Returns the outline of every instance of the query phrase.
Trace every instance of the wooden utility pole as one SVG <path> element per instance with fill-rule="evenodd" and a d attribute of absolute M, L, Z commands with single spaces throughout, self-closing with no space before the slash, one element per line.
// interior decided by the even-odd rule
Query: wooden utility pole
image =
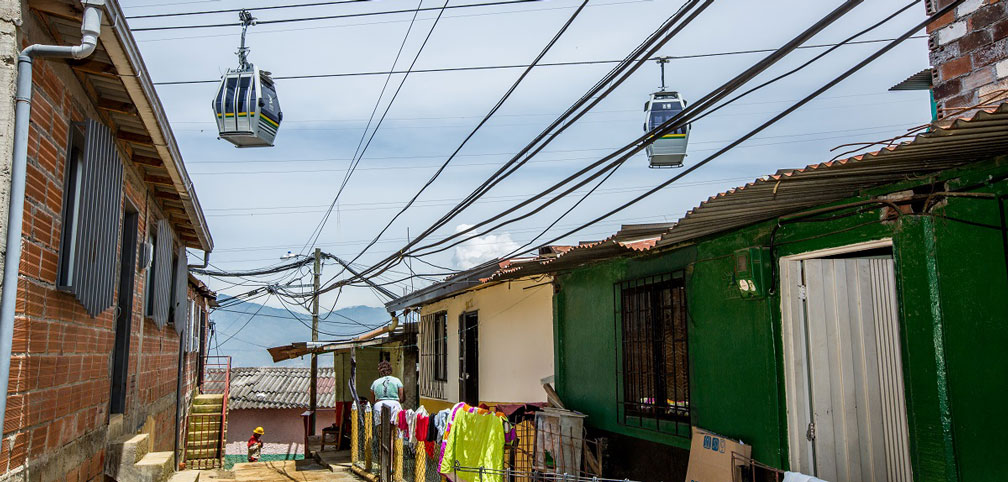
<path fill-rule="evenodd" d="M 321 267 L 321 248 L 315 248 L 314 257 L 314 271 L 312 307 L 312 341 L 317 343 L 318 339 L 319 309 L 319 298 Z M 315 435 L 316 429 L 317 393 L 318 372 L 317 355 L 313 353 L 311 357 L 310 392 L 310 405 L 309 409 L 311 413 L 309 423 L 309 435 Z"/>

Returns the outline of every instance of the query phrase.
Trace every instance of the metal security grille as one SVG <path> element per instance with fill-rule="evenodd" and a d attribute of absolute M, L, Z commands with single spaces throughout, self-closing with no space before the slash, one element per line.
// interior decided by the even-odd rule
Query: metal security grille
<path fill-rule="evenodd" d="M 421 323 L 419 340 L 421 345 L 420 352 L 421 371 L 420 376 L 420 389 L 422 397 L 440 399 L 444 399 L 447 376 L 447 312 L 442 312 L 425 315 L 421 318 Z"/>
<path fill-rule="evenodd" d="M 188 298 L 187 294 L 188 278 L 188 269 L 186 251 L 184 246 L 180 246 L 177 251 L 176 256 L 177 262 L 173 280 L 174 284 L 174 298 L 173 302 L 174 306 L 174 313 L 173 320 L 177 333 L 181 336 L 185 332 L 188 319 Z"/>
<path fill-rule="evenodd" d="M 76 230 L 75 244 L 76 248 L 72 266 L 73 273 L 72 282 L 68 288 L 82 304 L 93 318 L 113 305 L 117 266 L 116 257 L 119 237 L 123 168 L 112 133 L 108 128 L 95 120 L 89 119 L 86 123 L 86 128 L 83 161 L 75 184 L 78 188 L 79 208 L 75 224 L 63 228 Z"/>
<path fill-rule="evenodd" d="M 685 283 L 680 273 L 656 276 L 620 283 L 615 286 L 616 312 L 621 343 L 620 349 L 622 372 L 619 415 L 623 424 L 688 436 L 690 420 L 689 401 L 689 374 Z"/>
<path fill-rule="evenodd" d="M 168 221 L 163 219 L 158 221 L 157 230 L 156 250 L 153 263 L 154 277 L 148 280 L 154 283 L 153 319 L 160 329 L 168 323 L 169 310 L 172 302 L 171 297 L 172 262 L 173 240 L 172 230 Z"/>

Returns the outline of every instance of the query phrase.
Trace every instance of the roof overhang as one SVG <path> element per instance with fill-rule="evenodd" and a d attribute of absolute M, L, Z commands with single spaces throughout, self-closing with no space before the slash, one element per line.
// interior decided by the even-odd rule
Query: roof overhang
<path fill-rule="evenodd" d="M 86 90 L 94 96 L 93 102 L 103 119 L 113 131 L 128 158 L 137 168 L 152 195 L 161 205 L 179 237 L 186 246 L 212 252 L 214 242 L 166 115 L 120 6 L 116 0 L 106 0 L 99 46 L 89 58 L 82 60 L 51 60 L 66 63 Z M 83 9 L 78 0 L 27 0 L 27 5 L 42 21 L 42 25 L 57 42 L 69 45 L 80 42 L 80 19 Z"/>

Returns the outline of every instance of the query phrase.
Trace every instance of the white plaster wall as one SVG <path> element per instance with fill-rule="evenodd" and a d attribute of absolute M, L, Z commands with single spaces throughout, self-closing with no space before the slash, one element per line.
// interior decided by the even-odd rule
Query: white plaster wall
<path fill-rule="evenodd" d="M 458 318 L 464 312 L 477 311 L 479 326 L 479 393 L 481 401 L 498 403 L 519 402 L 544 402 L 546 398 L 540 380 L 553 374 L 553 318 L 551 277 L 541 278 L 526 278 L 464 293 L 423 307 L 422 315 L 446 310 L 448 338 L 446 400 L 452 402 L 458 401 L 459 349 Z"/>

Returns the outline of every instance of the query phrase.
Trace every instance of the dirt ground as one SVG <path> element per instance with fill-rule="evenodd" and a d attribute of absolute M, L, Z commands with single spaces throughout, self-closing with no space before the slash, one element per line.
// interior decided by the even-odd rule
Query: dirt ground
<path fill-rule="evenodd" d="M 362 481 L 346 468 L 340 467 L 335 471 L 330 471 L 328 467 L 310 460 L 284 461 L 276 461 L 236 464 L 232 471 L 224 472 L 204 473 L 199 480 L 223 480 L 272 482 L 273 481 L 335 481 L 358 482 Z"/>

